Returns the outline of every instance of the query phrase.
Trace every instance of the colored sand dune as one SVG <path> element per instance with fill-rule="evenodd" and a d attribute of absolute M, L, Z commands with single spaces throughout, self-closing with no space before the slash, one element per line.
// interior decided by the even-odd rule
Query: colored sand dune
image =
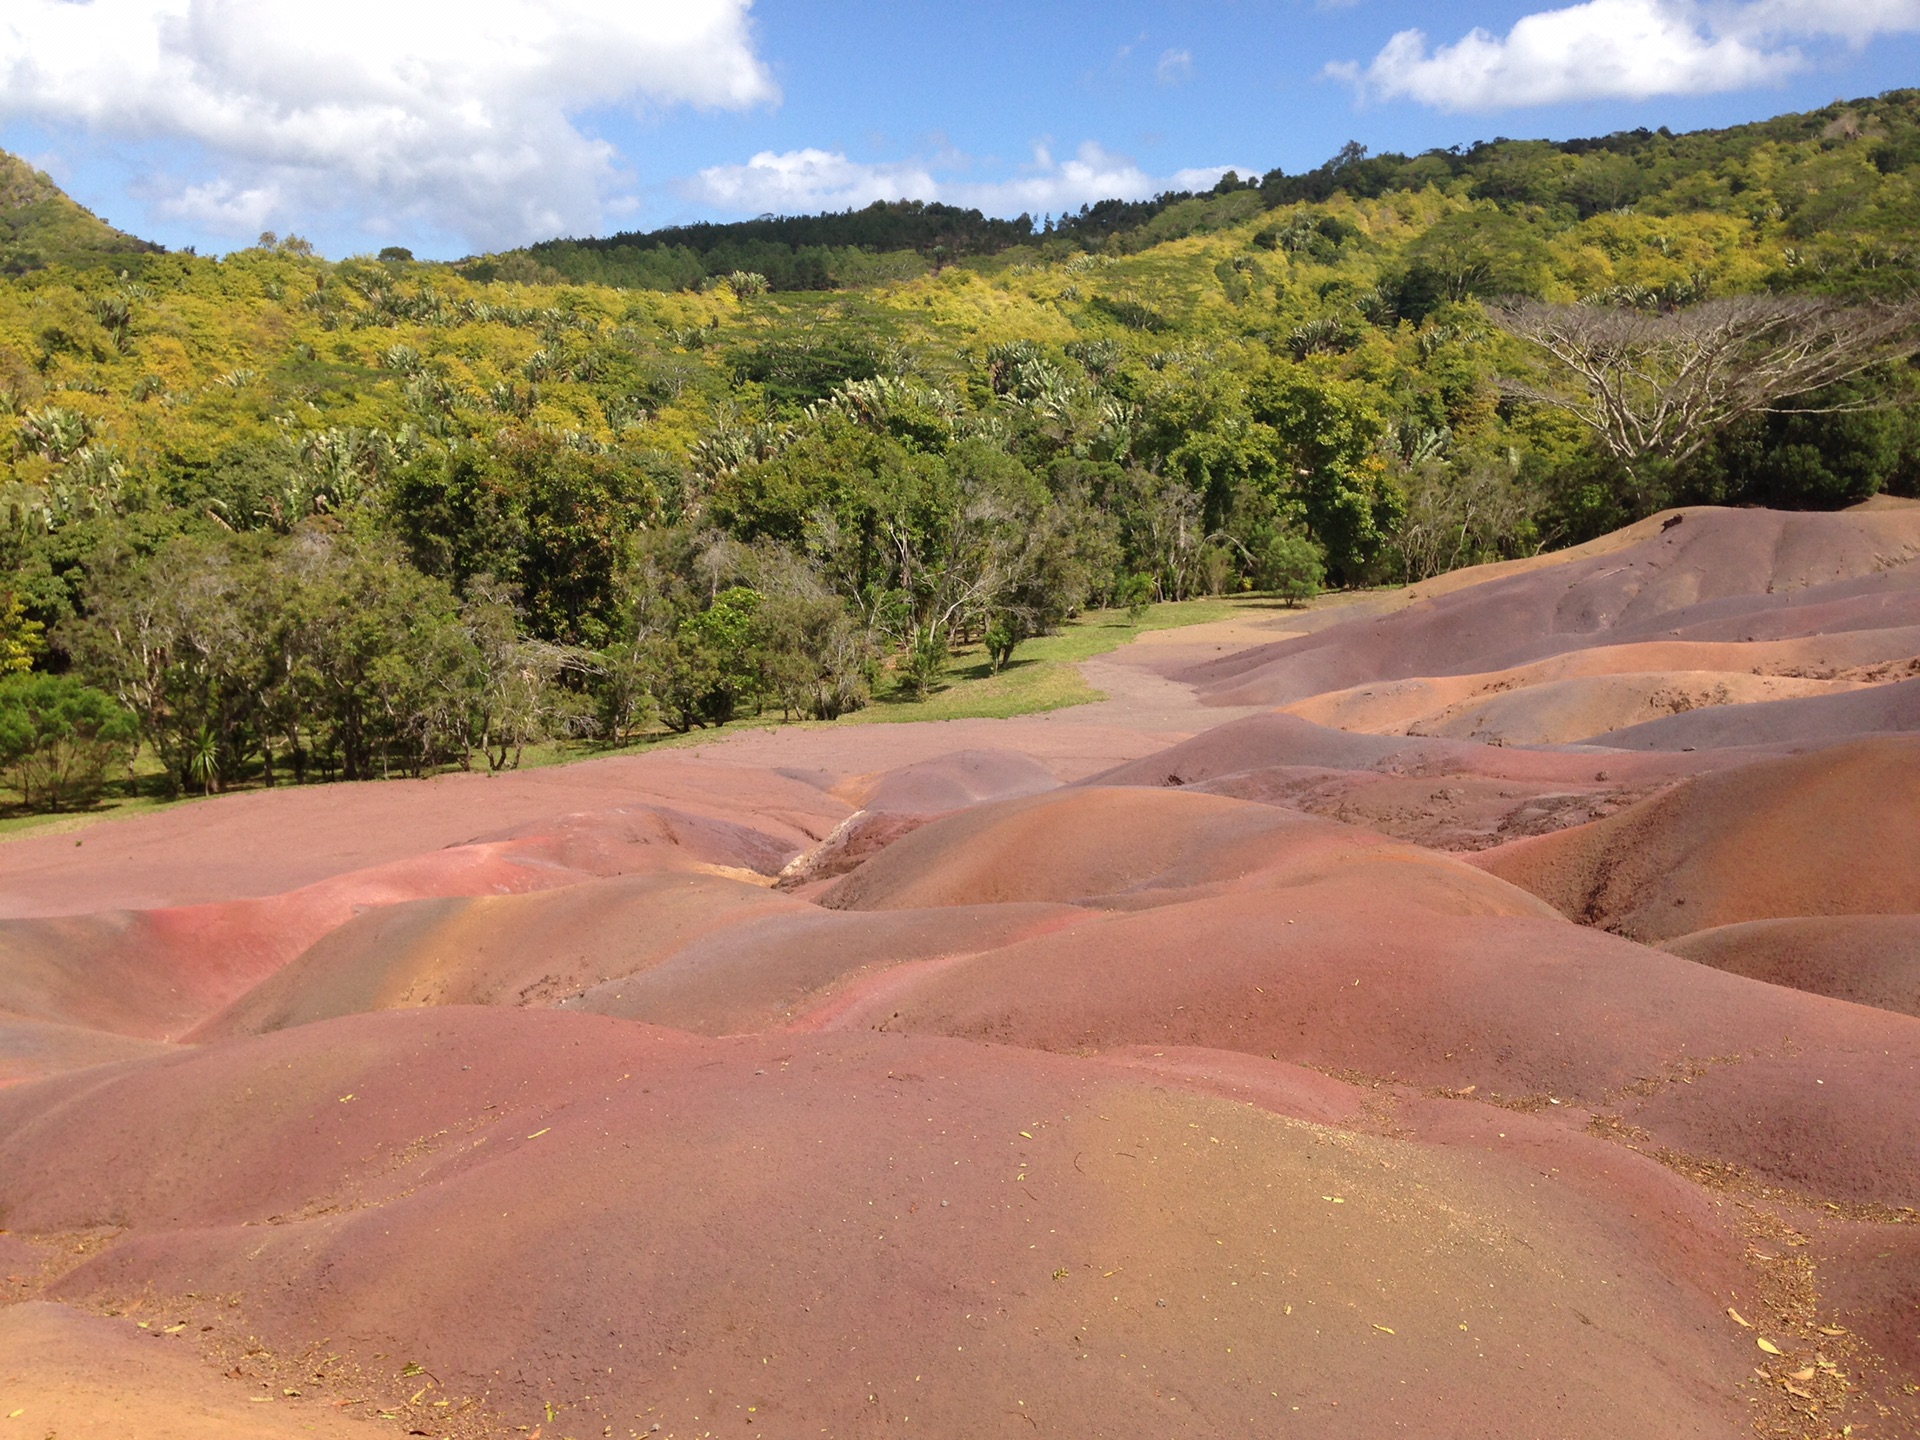
<path fill-rule="evenodd" d="M 519 775 L 266 791 L 0 844 L 0 1415 L 35 1436 L 732 1435 L 1900 1436 L 1920 1433 L 1920 507 L 1885 504 L 1829 516 L 1689 509 L 1559 555 L 1475 570 L 1292 620 L 1257 615 L 1131 646 L 1098 662 L 1113 699 L 1044 717 L 773 731 Z"/>

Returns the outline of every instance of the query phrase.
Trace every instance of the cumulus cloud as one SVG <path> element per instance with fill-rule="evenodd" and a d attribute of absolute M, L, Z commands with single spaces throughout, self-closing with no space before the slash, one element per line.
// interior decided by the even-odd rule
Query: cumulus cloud
<path fill-rule="evenodd" d="M 1747 3 L 1701 4 L 1691 0 L 1589 0 L 1573 6 L 1524 16 L 1502 37 L 1478 28 L 1453 43 L 1430 47 L 1428 35 L 1416 28 L 1396 33 L 1365 68 L 1351 62 L 1327 66 L 1327 74 L 1354 84 L 1363 98 L 1408 99 L 1448 111 L 1481 111 L 1602 99 L 1717 93 L 1777 82 L 1809 63 L 1796 41 L 1839 41 L 1858 46 L 1878 35 L 1920 30 L 1920 0 L 1862 0 L 1845 8 L 1823 0 L 1751 0 Z"/>
<path fill-rule="evenodd" d="M 1880 35 L 1920 32 L 1920 0 L 1851 0 L 1843 5 L 1827 0 L 1754 0 L 1750 3 L 1724 7 L 1713 12 L 1716 28 L 1724 33 L 1744 35 L 1766 40 L 1784 37 L 1835 37 L 1857 47 Z"/>
<path fill-rule="evenodd" d="M 914 164 L 869 164 L 850 160 L 844 153 L 809 148 L 781 153 L 768 151 L 755 154 L 747 163 L 706 168 L 682 188 L 687 197 L 730 213 L 782 213 L 859 208 L 879 199 L 933 198 L 939 187 L 928 170 Z"/>
<path fill-rule="evenodd" d="M 1032 162 L 1016 175 L 999 181 L 942 177 L 936 172 L 947 167 L 908 162 L 878 164 L 854 161 L 842 153 L 813 149 L 755 155 L 747 163 L 706 168 L 681 188 L 686 199 L 732 214 L 788 213 L 857 208 L 878 200 L 917 199 L 973 207 L 994 215 L 1057 213 L 1105 198 L 1137 199 L 1170 190 L 1209 189 L 1230 166 L 1186 168 L 1154 177 L 1133 161 L 1086 141 L 1071 158 L 1057 159 L 1046 146 L 1035 147 Z M 947 164 L 965 168 L 965 157 L 947 155 Z M 1242 175 L 1259 172 L 1241 167 Z"/>
<path fill-rule="evenodd" d="M 327 213 L 372 232 L 424 224 L 485 247 L 593 226 L 616 163 L 612 148 L 581 131 L 575 117 L 596 108 L 739 108 L 778 98 L 774 83 L 753 49 L 746 0 L 338 0 L 320 6 L 267 0 L 10 0 L 0 18 L 0 117 L 73 127 L 120 140 L 185 142 L 197 150 L 212 177 L 179 182 L 150 197 L 163 212 L 228 229 Z"/>
<path fill-rule="evenodd" d="M 1155 69 L 1156 82 L 1163 86 L 1169 86 L 1181 84 L 1192 77 L 1194 66 L 1191 52 L 1185 49 L 1169 49 L 1160 56 Z"/>

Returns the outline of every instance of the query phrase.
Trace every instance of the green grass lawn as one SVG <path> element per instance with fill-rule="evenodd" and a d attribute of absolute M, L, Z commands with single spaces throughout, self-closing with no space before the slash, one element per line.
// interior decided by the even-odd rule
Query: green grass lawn
<path fill-rule="evenodd" d="M 992 675 L 982 646 L 966 647 L 948 659 L 943 684 L 925 699 L 914 699 L 897 688 L 891 675 L 883 675 L 872 704 L 837 721 L 799 722 L 818 727 L 1008 717 L 1046 712 L 1105 699 L 1076 669 L 1077 662 L 1111 652 L 1146 631 L 1177 628 L 1224 619 L 1250 608 L 1271 609 L 1272 601 L 1205 599 L 1148 606 L 1137 620 L 1123 610 L 1090 612 L 1063 625 L 1056 634 L 1024 642 L 1001 673 Z M 201 798 L 193 795 L 170 800 L 160 793 L 158 765 L 142 754 L 133 779 L 114 783 L 96 806 L 84 812 L 45 814 L 0 812 L 0 841 L 31 834 L 60 833 Z M 684 735 L 656 734 L 623 749 L 628 753 L 661 746 L 707 743 L 738 730 L 779 726 L 779 717 L 763 715 Z M 527 748 L 520 768 L 540 768 L 618 752 L 588 742 L 558 741 Z"/>
<path fill-rule="evenodd" d="M 1108 653 L 1146 631 L 1170 629 L 1229 618 L 1243 607 L 1227 600 L 1198 600 L 1150 606 L 1137 622 L 1124 611 L 1096 611 L 1067 623 L 1056 634 L 1024 642 L 1000 674 L 992 675 L 983 647 L 974 646 L 961 651 L 949 659 L 944 686 L 922 701 L 883 688 L 871 706 L 836 723 L 889 723 L 977 718 L 1002 718 L 1044 712 L 1105 699 L 1104 694 L 1088 684 L 1076 667 L 1077 662 Z"/>
<path fill-rule="evenodd" d="M 12 791 L 0 786 L 0 842 L 26 834 L 60 833 L 84 828 L 103 819 L 132 815 L 205 797 L 194 795 L 169 798 L 163 793 L 162 768 L 143 748 L 131 766 L 132 774 L 108 781 L 101 799 L 87 810 L 49 813 L 19 811 Z"/>
<path fill-rule="evenodd" d="M 870 705 L 834 721 L 794 721 L 812 728 L 979 718 L 997 719 L 1045 712 L 1104 700 L 1106 695 L 1089 685 L 1076 667 L 1077 662 L 1108 653 L 1147 631 L 1171 629 L 1226 619 L 1248 608 L 1271 609 L 1272 601 L 1207 599 L 1151 605 L 1137 621 L 1124 610 L 1094 611 L 1065 623 L 1056 634 L 1024 642 L 1000 674 L 993 675 L 983 646 L 964 647 L 947 660 L 942 685 L 925 699 L 914 699 L 896 684 L 892 674 L 882 676 Z M 649 737 L 642 746 L 700 744 L 739 730 L 780 728 L 779 717 L 763 715 L 685 734 Z M 579 757 L 591 747 L 550 745 L 528 753 L 524 765 L 560 763 Z"/>

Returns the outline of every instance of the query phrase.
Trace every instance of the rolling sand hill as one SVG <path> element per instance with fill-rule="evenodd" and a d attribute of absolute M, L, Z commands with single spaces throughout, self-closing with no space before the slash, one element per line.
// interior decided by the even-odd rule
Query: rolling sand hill
<path fill-rule="evenodd" d="M 1580 548 L 1308 612 L 1250 615 L 1088 663 L 1108 701 L 1029 719 L 763 731 L 526 774 L 267 791 L 0 843 L 0 1436 L 980 1436 L 1899 1437 L 1920 1431 L 1920 511 L 1886 503 L 1835 516 L 1686 510 Z"/>

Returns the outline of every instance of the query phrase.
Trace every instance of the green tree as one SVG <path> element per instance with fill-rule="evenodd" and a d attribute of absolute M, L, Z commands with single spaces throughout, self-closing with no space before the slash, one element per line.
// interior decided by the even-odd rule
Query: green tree
<path fill-rule="evenodd" d="M 1785 509 L 1845 507 L 1887 490 L 1910 493 L 1920 477 L 1920 405 L 1894 403 L 1900 387 L 1881 377 L 1864 377 L 1808 395 L 1804 400 L 1734 423 L 1677 476 L 1677 496 L 1683 503 L 1756 504 Z"/>
<path fill-rule="evenodd" d="M 1397 312 L 1417 324 L 1437 306 L 1478 297 L 1530 296 L 1539 294 L 1548 273 L 1549 251 L 1536 229 L 1524 219 L 1504 211 L 1478 208 L 1450 213 L 1422 232 L 1404 251 L 1405 270 L 1393 288 Z"/>
<path fill-rule="evenodd" d="M 519 767 L 527 745 L 560 735 L 584 717 L 584 701 L 559 683 L 568 672 L 584 673 L 592 665 L 588 655 L 525 635 L 512 590 L 482 576 L 470 585 L 459 615 L 470 648 L 471 668 L 467 676 L 454 675 L 456 685 L 466 678 L 472 717 L 472 735 L 490 771 Z"/>
<path fill-rule="evenodd" d="M 103 693 L 68 675 L 15 674 L 0 678 L 0 769 L 28 807 L 52 809 L 90 803 L 99 795 L 109 772 L 130 760 L 139 735 L 138 719 Z"/>
<path fill-rule="evenodd" d="M 1321 550 L 1304 536 L 1279 533 L 1269 536 L 1260 550 L 1255 553 L 1253 581 L 1257 588 L 1271 591 L 1290 607 L 1299 605 L 1319 594 L 1325 575 L 1325 566 Z"/>
<path fill-rule="evenodd" d="M 84 674 L 139 718 L 143 734 L 163 763 L 174 787 L 195 783 L 212 792 L 236 775 L 263 735 L 263 710 L 275 656 L 268 639 L 274 604 L 259 545 L 248 539 L 216 541 L 180 536 L 143 560 L 123 557 L 105 564 L 87 587 L 85 617 L 62 629 L 62 642 Z"/>
<path fill-rule="evenodd" d="M 25 672 L 31 669 L 36 658 L 45 648 L 44 626 L 28 614 L 24 596 L 12 589 L 0 589 L 0 675 Z"/>
<path fill-rule="evenodd" d="M 450 586 L 412 568 L 392 541 L 359 539 L 309 530 L 286 549 L 280 568 L 285 597 L 275 619 L 275 680 L 287 712 L 305 717 L 317 758 L 349 780 L 386 777 L 396 769 L 416 776 L 433 765 L 462 758 L 475 736 L 474 707 L 487 703 L 478 676 L 480 660 Z"/>
<path fill-rule="evenodd" d="M 1208 534 L 1222 527 L 1237 489 L 1248 481 L 1271 488 L 1277 481 L 1277 449 L 1271 425 L 1251 405 L 1246 382 L 1235 366 L 1213 365 L 1168 367 L 1145 395 L 1135 453 L 1149 467 L 1167 476 L 1180 478 L 1201 500 L 1201 523 Z"/>
<path fill-rule="evenodd" d="M 1036 511 L 1024 524 L 1022 538 L 1009 548 L 1004 582 L 992 600 L 984 639 L 992 672 L 997 673 L 1009 663 L 1017 647 L 1028 639 L 1049 634 L 1084 603 L 1091 587 L 1090 562 L 1097 563 L 1097 538 L 1090 537 L 1080 515 L 1057 500 Z"/>
<path fill-rule="evenodd" d="M 597 646 L 606 642 L 618 574 L 633 534 L 659 519 L 663 505 L 654 464 L 645 457 L 616 450 L 601 452 L 540 430 L 505 434 L 485 444 L 466 443 L 403 468 L 391 485 L 389 505 L 395 526 L 417 566 L 462 590 L 480 574 L 518 589 L 529 628 L 548 640 Z"/>
<path fill-rule="evenodd" d="M 863 707 L 870 696 L 875 659 L 870 638 L 839 601 L 827 593 L 793 591 L 764 596 L 754 615 L 755 642 L 765 693 L 780 705 L 784 714 L 827 721 Z"/>
<path fill-rule="evenodd" d="M 1257 378 L 1251 390 L 1254 415 L 1275 431 L 1286 476 L 1278 491 L 1284 502 L 1294 507 L 1312 538 L 1324 548 L 1330 573 L 1343 584 L 1363 579 L 1386 546 L 1402 518 L 1403 501 L 1390 481 L 1381 446 L 1387 429 L 1379 412 L 1359 383 L 1325 377 L 1302 366 L 1276 365 Z"/>
<path fill-rule="evenodd" d="M 1523 482 L 1510 460 L 1469 457 L 1453 462 L 1435 456 L 1402 465 L 1394 478 L 1405 500 L 1406 511 L 1391 548 L 1401 578 L 1411 584 L 1451 569 L 1531 553 L 1537 544 L 1538 493 Z"/>
<path fill-rule="evenodd" d="M 692 707 L 705 724 L 725 725 L 757 697 L 760 678 L 755 619 L 763 597 L 747 586 L 732 586 L 718 593 L 706 608 L 682 620 L 676 632 L 675 641 L 688 658 L 688 673 L 696 677 L 698 690 Z"/>

